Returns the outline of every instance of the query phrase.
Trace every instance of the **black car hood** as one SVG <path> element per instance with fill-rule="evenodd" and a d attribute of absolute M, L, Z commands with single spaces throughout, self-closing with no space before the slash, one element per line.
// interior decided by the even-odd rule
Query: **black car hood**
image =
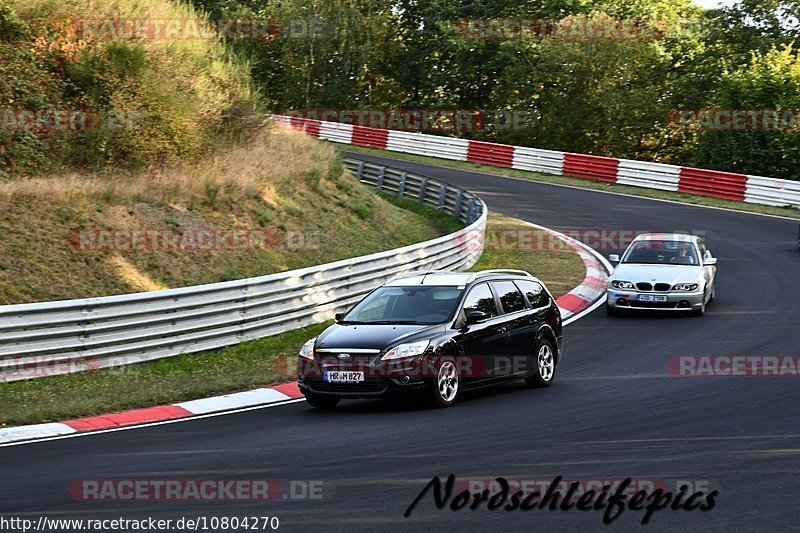
<path fill-rule="evenodd" d="M 440 325 L 347 325 L 334 324 L 325 330 L 318 338 L 316 344 L 316 349 L 339 349 L 350 348 L 382 350 L 403 342 L 407 340 L 412 341 L 418 333 L 426 332 L 425 338 L 431 334 L 444 331 L 445 326 Z"/>

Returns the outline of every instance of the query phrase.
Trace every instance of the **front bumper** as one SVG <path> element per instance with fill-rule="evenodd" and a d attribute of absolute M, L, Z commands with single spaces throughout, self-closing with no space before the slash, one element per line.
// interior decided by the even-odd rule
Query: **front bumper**
<path fill-rule="evenodd" d="M 606 302 L 610 308 L 662 311 L 686 312 L 701 309 L 705 296 L 703 291 L 683 292 L 672 291 L 668 292 L 649 292 L 634 290 L 608 289 Z M 651 296 L 666 297 L 666 301 L 658 302 L 642 301 L 641 296 Z"/>
<path fill-rule="evenodd" d="M 429 380 L 417 380 L 404 384 L 397 378 L 367 378 L 364 382 L 354 383 L 332 383 L 326 382 L 319 378 L 309 378 L 302 381 L 298 380 L 299 390 L 305 395 L 311 394 L 323 396 L 332 396 L 342 398 L 375 398 L 396 397 L 412 393 L 421 394 L 433 385 Z"/>
<path fill-rule="evenodd" d="M 299 358 L 297 368 L 299 389 L 305 395 L 309 394 L 331 396 L 343 398 L 372 398 L 401 396 L 410 393 L 422 393 L 433 384 L 433 380 L 423 369 L 420 358 L 416 357 L 389 364 L 383 363 L 375 359 L 369 359 L 344 363 L 329 361 L 316 361 Z M 329 382 L 324 379 L 325 371 L 364 371 L 364 380 L 360 382 L 336 383 Z"/>

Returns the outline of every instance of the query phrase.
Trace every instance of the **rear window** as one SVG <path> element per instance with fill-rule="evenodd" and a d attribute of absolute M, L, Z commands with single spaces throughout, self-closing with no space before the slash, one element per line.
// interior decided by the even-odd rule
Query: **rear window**
<path fill-rule="evenodd" d="M 515 282 L 525 295 L 532 307 L 537 308 L 543 307 L 549 304 L 549 298 L 547 293 L 542 286 L 542 285 L 534 281 L 515 281 Z"/>
<path fill-rule="evenodd" d="M 498 294 L 505 314 L 523 310 L 525 309 L 525 304 L 521 293 L 513 283 L 509 281 L 507 282 L 495 282 L 494 287 Z"/>

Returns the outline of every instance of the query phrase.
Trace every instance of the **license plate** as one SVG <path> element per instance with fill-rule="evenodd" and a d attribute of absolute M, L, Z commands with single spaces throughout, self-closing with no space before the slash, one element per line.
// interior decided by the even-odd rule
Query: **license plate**
<path fill-rule="evenodd" d="M 661 295 L 639 295 L 638 298 L 639 301 L 648 302 L 667 302 L 667 296 Z"/>
<path fill-rule="evenodd" d="M 364 382 L 364 371 L 326 371 L 324 375 L 324 381 L 335 383 L 347 383 Z"/>

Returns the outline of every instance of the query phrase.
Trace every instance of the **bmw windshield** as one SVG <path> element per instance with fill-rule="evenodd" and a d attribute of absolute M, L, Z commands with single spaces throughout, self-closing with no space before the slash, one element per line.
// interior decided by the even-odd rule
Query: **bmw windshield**
<path fill-rule="evenodd" d="M 416 324 L 425 325 L 440 324 L 446 322 L 454 316 L 463 288 L 448 286 L 386 286 L 376 289 L 349 311 L 341 320 L 340 324 Z"/>
<path fill-rule="evenodd" d="M 699 261 L 694 247 L 691 243 L 682 241 L 654 240 L 644 240 L 633 243 L 622 259 L 620 263 L 631 264 L 665 264 L 698 265 Z"/>

